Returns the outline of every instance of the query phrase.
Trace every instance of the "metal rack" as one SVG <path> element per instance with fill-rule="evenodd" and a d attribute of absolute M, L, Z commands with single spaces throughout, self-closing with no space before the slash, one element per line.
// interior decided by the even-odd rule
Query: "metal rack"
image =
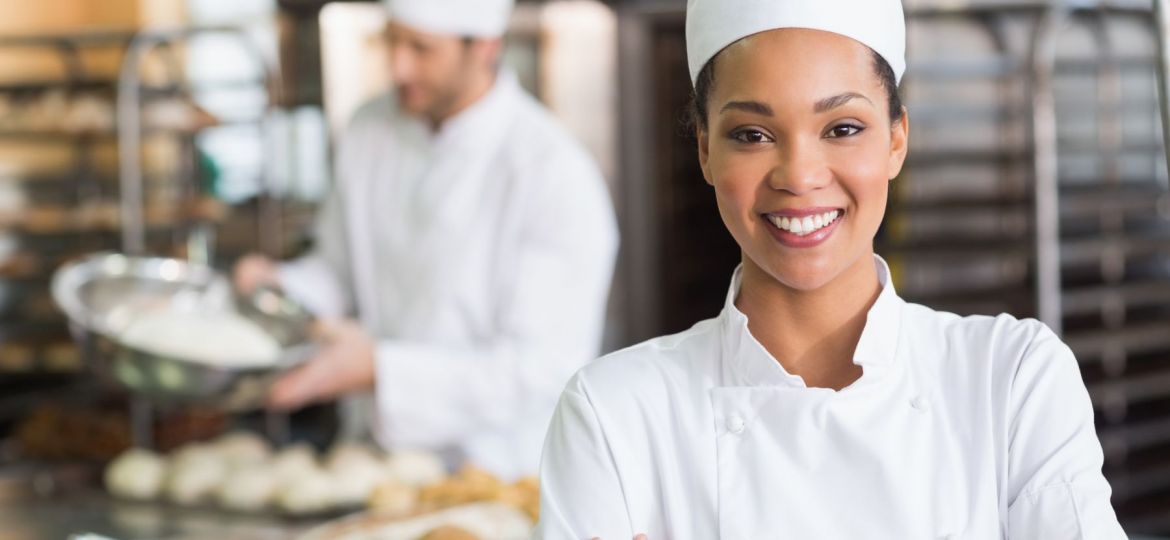
<path fill-rule="evenodd" d="M 956 312 L 1036 316 L 1060 333 L 1078 357 L 1097 412 L 1098 429 L 1106 454 L 1106 473 L 1114 488 L 1114 503 L 1128 532 L 1154 534 L 1170 533 L 1170 371 L 1170 210 L 1159 125 L 1153 121 L 1156 35 L 1149 5 L 1020 4 L 917 9 L 909 11 L 911 78 L 906 88 L 916 131 L 912 140 L 971 139 L 979 143 L 962 148 L 912 147 L 910 162 L 894 193 L 880 249 L 889 255 L 906 297 Z M 932 48 L 914 49 L 914 34 L 934 30 L 984 36 L 986 59 L 971 61 L 972 52 L 933 59 L 941 39 L 928 40 Z M 969 103 L 993 95 L 992 103 Z M 947 129 L 945 138 L 929 135 Z"/>
<path fill-rule="evenodd" d="M 146 110 L 163 99 L 194 107 L 193 92 L 210 89 L 186 79 L 180 54 L 183 44 L 194 37 L 212 34 L 231 36 L 262 68 L 263 76 L 257 80 L 216 82 L 220 86 L 261 88 L 268 99 L 255 118 L 231 121 L 254 123 L 264 139 L 269 109 L 279 104 L 279 85 L 266 57 L 243 31 L 226 28 L 189 28 L 141 32 L 102 32 L 49 36 L 0 37 L 0 48 L 44 49 L 57 52 L 64 70 L 61 79 L 0 83 L 0 94 L 36 95 L 50 90 L 97 93 L 112 103 L 114 124 L 100 129 L 0 129 L 0 140 L 69 147 L 75 161 L 69 168 L 35 180 L 17 179 L 54 195 L 32 197 L 34 203 L 45 203 L 15 218 L 0 219 L 4 227 L 19 231 L 34 261 L 3 277 L 16 280 L 27 296 L 44 296 L 40 301 L 23 304 L 44 305 L 39 324 L 54 336 L 53 349 L 69 350 L 75 356 L 78 370 L 48 378 L 38 368 L 46 363 L 45 358 L 33 358 L 28 373 L 6 373 L 4 388 L 13 387 L 0 394 L 0 425 L 19 416 L 33 403 L 101 395 L 83 371 L 93 363 L 93 347 L 75 347 L 62 319 L 48 300 L 47 278 L 62 261 L 99 250 L 186 256 L 210 262 L 215 241 L 215 227 L 227 210 L 198 184 L 201 172 L 195 139 L 206 129 L 225 124 L 198 116 L 190 125 L 155 125 Z M 283 207 L 269 196 L 258 198 L 257 247 L 266 254 L 279 255 L 283 247 Z M 157 137 L 171 141 L 177 149 L 176 169 L 163 172 L 143 170 L 144 144 Z M 88 73 L 84 53 L 89 48 L 116 49 L 122 58 L 117 80 Z M 138 399 L 130 407 L 138 443 L 149 444 L 152 408 Z M 164 77 L 144 80 L 142 66 L 148 60 L 163 59 Z M 23 325 L 2 323 L 5 327 L 0 343 L 22 338 Z M 287 418 L 272 418 L 272 431 L 279 435 Z M 100 209 L 100 219 L 81 219 L 91 207 Z M 260 177 L 261 192 L 268 193 L 271 179 Z M 110 151 L 104 160 L 95 158 L 97 146 Z M 23 322 L 26 314 L 18 312 L 12 323 Z"/>
<path fill-rule="evenodd" d="M 154 31 L 135 35 L 128 45 L 122 69 L 119 76 L 117 109 L 120 174 L 119 173 L 122 223 L 122 250 L 129 254 L 144 254 L 146 239 L 146 226 L 144 212 L 142 162 L 138 153 L 143 138 L 143 127 L 141 119 L 143 88 L 139 69 L 144 57 L 153 49 L 172 46 L 193 36 L 211 33 L 222 33 L 236 38 L 242 48 L 255 58 L 262 67 L 264 78 L 262 82 L 268 93 L 270 105 L 280 102 L 280 89 L 274 71 L 264 59 L 264 54 L 248 36 L 235 28 L 189 28 L 167 31 Z M 259 236 L 261 252 L 278 254 L 281 244 L 280 211 L 270 200 L 262 203 Z M 201 226 L 194 229 L 192 236 L 196 241 L 188 244 L 188 256 L 197 258 L 204 262 L 210 262 L 209 227 Z M 266 126 L 262 116 L 256 119 L 263 130 Z M 261 185 L 267 187 L 271 185 L 267 178 L 261 178 Z"/>

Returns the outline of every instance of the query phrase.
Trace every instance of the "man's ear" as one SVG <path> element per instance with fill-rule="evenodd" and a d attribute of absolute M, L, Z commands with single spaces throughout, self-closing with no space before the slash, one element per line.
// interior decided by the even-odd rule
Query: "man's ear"
<path fill-rule="evenodd" d="M 481 64 L 492 66 L 493 68 L 498 67 L 499 63 L 502 59 L 503 47 L 504 42 L 502 38 L 493 38 L 489 39 L 477 39 L 472 42 L 471 46 L 474 54 Z"/>

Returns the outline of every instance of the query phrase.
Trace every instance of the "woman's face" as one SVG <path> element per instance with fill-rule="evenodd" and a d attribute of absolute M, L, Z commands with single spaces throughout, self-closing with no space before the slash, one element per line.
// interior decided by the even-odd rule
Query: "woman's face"
<path fill-rule="evenodd" d="M 885 211 L 889 180 L 899 173 L 906 153 L 908 126 L 905 116 L 891 126 L 887 94 L 875 69 L 871 50 L 858 42 L 833 33 L 801 29 L 778 29 L 754 35 L 733 44 L 718 55 L 708 105 L 707 127 L 699 132 L 700 161 L 707 182 L 714 187 L 721 217 L 744 253 L 744 266 L 755 266 L 787 287 L 806 291 L 820 288 L 857 263 L 871 264 L 872 243 Z"/>

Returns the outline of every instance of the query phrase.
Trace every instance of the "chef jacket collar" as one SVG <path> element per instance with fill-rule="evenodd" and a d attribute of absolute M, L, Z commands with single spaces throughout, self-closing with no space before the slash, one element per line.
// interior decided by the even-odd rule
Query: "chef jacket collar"
<path fill-rule="evenodd" d="M 439 130 L 434 133 L 433 142 L 445 149 L 454 148 L 469 150 L 494 146 L 489 143 L 500 138 L 501 126 L 514 116 L 512 112 L 516 97 L 523 91 L 514 72 L 508 69 L 501 69 L 490 91 L 478 101 L 441 124 Z"/>
<path fill-rule="evenodd" d="M 802 387 L 806 386 L 802 377 L 788 373 L 778 361 L 749 333 L 747 317 L 735 305 L 742 281 L 742 265 L 735 270 L 722 314 L 722 349 L 725 371 L 732 379 L 730 383 L 737 386 L 761 386 L 774 385 Z M 865 325 L 854 355 L 854 363 L 863 367 L 866 375 L 880 373 L 893 364 L 896 355 L 901 325 L 901 309 L 904 302 L 897 294 L 894 288 L 887 263 L 875 253 L 874 261 L 882 289 L 877 299 L 868 311 Z"/>

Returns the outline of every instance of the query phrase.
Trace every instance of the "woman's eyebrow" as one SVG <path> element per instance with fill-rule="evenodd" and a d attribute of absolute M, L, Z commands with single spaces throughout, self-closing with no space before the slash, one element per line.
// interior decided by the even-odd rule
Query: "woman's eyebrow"
<path fill-rule="evenodd" d="M 845 93 L 823 99 L 817 102 L 814 106 L 814 113 L 823 113 L 843 105 L 856 98 L 863 99 L 873 105 L 872 101 L 862 94 L 854 92 Z"/>
<path fill-rule="evenodd" d="M 814 104 L 814 112 L 820 114 L 844 105 L 850 101 L 857 98 L 863 99 L 873 105 L 872 101 L 867 97 L 862 94 L 855 92 L 847 92 L 820 100 Z M 725 104 L 720 111 L 721 113 L 731 110 L 738 110 L 764 116 L 774 116 L 773 109 L 767 104 L 757 101 L 732 101 Z"/>
<path fill-rule="evenodd" d="M 756 101 L 732 101 L 725 104 L 721 109 L 720 114 L 729 110 L 739 110 L 765 116 L 774 116 L 772 108 L 766 104 Z"/>

